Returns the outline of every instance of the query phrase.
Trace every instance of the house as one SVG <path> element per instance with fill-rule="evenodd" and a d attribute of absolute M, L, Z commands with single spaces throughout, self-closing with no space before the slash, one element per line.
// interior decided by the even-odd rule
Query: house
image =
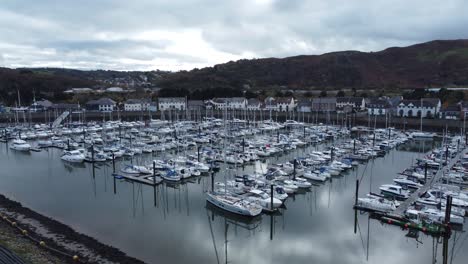
<path fill-rule="evenodd" d="M 187 103 L 187 109 L 189 110 L 200 111 L 205 109 L 205 104 L 203 100 L 188 100 Z"/>
<path fill-rule="evenodd" d="M 246 109 L 247 105 L 247 99 L 243 97 L 234 97 L 232 98 L 214 98 L 211 102 L 213 106 L 217 109 L 225 109 L 225 108 L 233 110 L 234 109 Z"/>
<path fill-rule="evenodd" d="M 267 97 L 264 102 L 265 106 L 265 110 L 272 111 L 278 111 L 278 105 L 277 100 L 273 97 Z"/>
<path fill-rule="evenodd" d="M 281 97 L 276 99 L 277 107 L 277 111 L 282 112 L 289 112 L 294 111 L 297 105 L 295 99 L 292 97 Z"/>
<path fill-rule="evenodd" d="M 368 115 L 372 115 L 383 116 L 388 114 L 392 114 L 392 106 L 389 99 L 384 98 L 380 98 L 376 99 L 371 99 L 367 105 L 367 109 Z"/>
<path fill-rule="evenodd" d="M 261 110 L 262 106 L 262 104 L 260 100 L 253 98 L 249 99 L 248 98 L 247 105 L 247 110 L 251 110 L 255 111 L 257 110 Z"/>
<path fill-rule="evenodd" d="M 124 104 L 124 110 L 127 111 L 147 111 L 150 105 L 151 101 L 148 99 L 128 99 Z"/>
<path fill-rule="evenodd" d="M 297 104 L 297 112 L 301 112 L 305 113 L 312 112 L 312 100 L 308 99 L 301 99 Z"/>
<path fill-rule="evenodd" d="M 159 98 L 158 101 L 158 106 L 159 110 L 163 111 L 166 110 L 185 110 L 187 107 L 187 101 L 185 97 L 167 97 L 165 98 Z"/>
<path fill-rule="evenodd" d="M 94 93 L 94 90 L 90 88 L 85 87 L 83 88 L 72 88 L 68 90 L 64 91 L 64 93 L 71 94 L 87 94 Z"/>
<path fill-rule="evenodd" d="M 440 111 L 441 103 L 439 99 L 435 98 L 423 98 L 419 100 L 403 100 L 398 104 L 397 110 L 398 116 L 403 117 L 417 117 L 430 118 L 437 117 Z"/>
<path fill-rule="evenodd" d="M 226 100 L 228 109 L 246 109 L 247 105 L 248 102 L 246 98 L 242 97 L 234 97 L 232 98 L 225 98 Z"/>
<path fill-rule="evenodd" d="M 457 105 L 450 105 L 442 108 L 440 112 L 441 113 L 440 117 L 443 119 L 451 119 L 455 120 L 460 119 L 461 115 L 461 105 L 459 104 L 455 104 Z"/>
<path fill-rule="evenodd" d="M 317 112 L 335 112 L 336 110 L 336 106 L 337 98 L 333 97 L 322 97 L 318 98 L 313 98 L 312 103 L 312 111 Z"/>
<path fill-rule="evenodd" d="M 342 111 L 344 110 L 346 106 L 350 106 L 352 110 L 358 111 L 362 111 L 365 110 L 366 106 L 366 102 L 365 98 L 361 97 L 340 97 L 336 98 L 336 107 L 337 111 Z"/>
<path fill-rule="evenodd" d="M 109 98 L 100 98 L 102 99 L 88 101 L 86 104 L 86 110 L 91 111 L 100 111 L 107 112 L 114 111 L 114 110 L 116 107 L 116 102 Z"/>
<path fill-rule="evenodd" d="M 35 102 L 29 107 L 29 111 L 32 112 L 37 112 L 44 111 L 50 108 L 53 104 L 53 103 L 48 100 L 40 100 Z"/>

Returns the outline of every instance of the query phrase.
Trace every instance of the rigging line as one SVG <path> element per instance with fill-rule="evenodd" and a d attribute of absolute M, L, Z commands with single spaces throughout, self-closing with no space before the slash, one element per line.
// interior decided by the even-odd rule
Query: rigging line
<path fill-rule="evenodd" d="M 209 224 L 211 234 L 214 248 L 215 249 L 215 253 L 217 261 L 218 264 L 220 263 L 219 258 L 219 257 L 216 245 L 213 231 L 212 226 L 208 212 L 208 210 L 206 210 L 206 212 Z"/>
<path fill-rule="evenodd" d="M 366 164 L 363 171 L 360 179 L 359 182 L 361 182 L 364 176 L 364 174 L 366 171 L 369 163 L 366 163 Z"/>
<path fill-rule="evenodd" d="M 361 232 L 360 228 L 359 221 L 357 221 L 357 225 L 359 232 L 360 238 L 362 243 L 363 251 L 364 255 L 366 252 L 366 251 L 363 238 Z"/>
<path fill-rule="evenodd" d="M 454 254 L 454 250 L 457 239 L 456 238 L 457 232 L 455 232 L 454 235 L 454 243 L 453 241 L 451 252 L 450 263 L 453 263 Z"/>
<path fill-rule="evenodd" d="M 458 247 L 455 252 L 455 256 L 458 254 L 459 250 L 460 250 L 467 239 L 468 237 L 468 235 L 466 235 L 462 242 Z"/>

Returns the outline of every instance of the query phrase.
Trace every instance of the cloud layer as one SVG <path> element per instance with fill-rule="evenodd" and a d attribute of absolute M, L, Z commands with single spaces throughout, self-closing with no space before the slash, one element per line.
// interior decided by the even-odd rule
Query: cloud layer
<path fill-rule="evenodd" d="M 317 54 L 339 50 L 350 50 L 375 51 L 391 46 L 402 46 L 437 39 L 468 38 L 468 33 L 465 28 L 468 23 L 468 16 L 464 15 L 468 7 L 468 2 L 461 0 L 448 0 L 443 2 L 432 0 L 398 0 L 394 1 L 374 0 L 347 1 L 335 0 L 322 1 L 318 0 L 186 0 L 182 1 L 166 0 L 82 0 L 78 1 L 66 0 L 2 0 L 0 7 L 0 66 L 11 67 L 31 67 L 42 66 L 80 68 L 85 69 L 150 70 L 154 69 L 171 70 L 191 69 L 243 58 L 280 57 L 302 54 Z"/>

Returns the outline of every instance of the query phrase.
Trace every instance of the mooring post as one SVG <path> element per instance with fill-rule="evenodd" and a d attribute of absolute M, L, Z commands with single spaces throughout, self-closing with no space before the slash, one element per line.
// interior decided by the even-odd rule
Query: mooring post
<path fill-rule="evenodd" d="M 115 173 L 115 155 L 113 151 L 112 154 L 112 161 L 113 169 L 113 173 Z"/>
<path fill-rule="evenodd" d="M 389 127 L 388 132 L 388 139 L 392 138 L 391 137 L 391 131 Z"/>
<path fill-rule="evenodd" d="M 271 195 L 270 200 L 270 206 L 272 212 L 274 208 L 273 207 L 274 191 L 274 187 L 272 183 L 270 186 Z"/>
<path fill-rule="evenodd" d="M 355 154 L 356 146 L 356 141 L 354 138 L 353 145 L 353 154 Z"/>
<path fill-rule="evenodd" d="M 357 206 L 358 199 L 359 185 L 359 181 L 357 178 L 356 182 L 355 197 L 355 206 Z"/>
<path fill-rule="evenodd" d="M 156 163 L 157 162 L 153 161 L 153 185 L 156 185 Z"/>
<path fill-rule="evenodd" d="M 375 142 L 376 138 L 375 130 L 374 129 L 373 138 L 373 148 L 375 146 Z"/>
<path fill-rule="evenodd" d="M 446 198 L 447 199 L 446 201 L 446 205 L 445 220 L 445 224 L 448 226 L 450 222 L 450 218 L 452 202 L 452 198 L 449 194 Z"/>
<path fill-rule="evenodd" d="M 277 143 L 279 143 L 279 128 L 277 131 Z M 263 130 L 262 129 L 262 131 L 263 131 Z"/>
<path fill-rule="evenodd" d="M 214 173 L 212 170 L 211 175 L 211 192 L 214 192 Z"/>
<path fill-rule="evenodd" d="M 199 163 L 200 161 L 200 150 L 201 146 L 199 144 L 197 147 L 197 159 Z"/>
<path fill-rule="evenodd" d="M 425 184 L 427 181 L 427 176 L 428 164 L 426 161 L 424 169 L 424 174 Z"/>
<path fill-rule="evenodd" d="M 293 164 L 293 180 L 297 179 L 296 178 L 296 159 L 294 159 Z"/>
<path fill-rule="evenodd" d="M 334 158 L 334 149 L 332 146 L 331 151 L 331 153 L 330 156 L 332 162 Z"/>
<path fill-rule="evenodd" d="M 245 153 L 245 138 L 243 138 L 242 141 L 242 152 Z"/>
<path fill-rule="evenodd" d="M 70 139 L 67 139 L 67 150 L 70 150 Z"/>

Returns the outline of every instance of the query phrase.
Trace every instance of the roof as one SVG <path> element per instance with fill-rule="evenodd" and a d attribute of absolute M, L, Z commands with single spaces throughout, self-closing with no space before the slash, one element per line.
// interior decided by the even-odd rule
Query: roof
<path fill-rule="evenodd" d="M 88 101 L 87 104 L 88 105 L 115 105 L 116 103 L 116 102 L 109 98 L 100 98 L 102 99 Z"/>
<path fill-rule="evenodd" d="M 336 100 L 337 103 L 358 103 L 360 104 L 365 99 L 362 97 L 337 97 Z"/>
<path fill-rule="evenodd" d="M 290 101 L 295 99 L 292 97 L 279 97 L 277 98 L 276 99 L 277 103 L 284 103 L 286 104 L 292 102 Z"/>
<path fill-rule="evenodd" d="M 188 106 L 205 106 L 205 104 L 203 100 L 188 100 L 187 103 Z"/>
<path fill-rule="evenodd" d="M 148 99 L 129 99 L 124 103 L 127 104 L 138 104 L 148 103 L 152 102 Z"/>
<path fill-rule="evenodd" d="M 320 97 L 318 98 L 314 98 L 312 99 L 312 103 L 333 103 L 333 104 L 337 102 L 337 98 L 335 97 Z"/>
<path fill-rule="evenodd" d="M 399 104 L 399 105 L 404 104 L 402 105 L 407 106 L 410 104 L 415 105 L 413 106 L 420 107 L 421 105 L 424 107 L 436 107 L 440 100 L 436 98 L 424 98 L 420 100 L 402 100 Z"/>
<path fill-rule="evenodd" d="M 372 99 L 368 104 L 368 108 L 379 108 L 384 109 L 391 108 L 391 102 L 390 104 L 389 100 L 381 99 Z"/>
<path fill-rule="evenodd" d="M 185 103 L 186 99 L 185 97 L 162 97 L 158 98 L 159 103 Z"/>
<path fill-rule="evenodd" d="M 260 100 L 259 100 L 255 98 L 250 98 L 252 99 L 248 99 L 248 105 L 256 105 L 261 104 Z"/>

